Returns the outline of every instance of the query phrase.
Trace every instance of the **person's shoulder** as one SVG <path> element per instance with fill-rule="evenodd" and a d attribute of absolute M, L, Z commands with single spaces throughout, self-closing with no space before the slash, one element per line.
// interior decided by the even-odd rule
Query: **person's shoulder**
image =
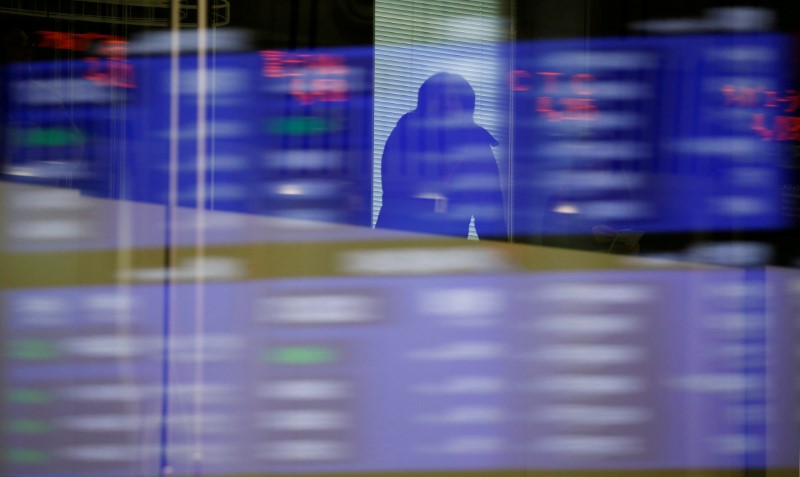
<path fill-rule="evenodd" d="M 398 119 L 396 123 L 395 128 L 403 128 L 408 127 L 414 123 L 418 123 L 419 121 L 418 115 L 413 110 L 404 114 Z"/>
<path fill-rule="evenodd" d="M 398 119 L 390 135 L 390 138 L 394 138 L 405 137 L 421 129 L 421 124 L 414 112 L 405 113 L 405 114 Z"/>
<path fill-rule="evenodd" d="M 493 147 L 497 146 L 501 143 L 487 130 L 481 126 L 476 124 L 470 134 L 471 139 L 475 142 L 488 144 Z"/>

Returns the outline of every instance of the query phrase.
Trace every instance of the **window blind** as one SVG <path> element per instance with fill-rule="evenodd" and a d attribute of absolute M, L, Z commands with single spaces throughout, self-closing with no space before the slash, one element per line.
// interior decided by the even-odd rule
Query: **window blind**
<path fill-rule="evenodd" d="M 505 114 L 504 69 L 503 41 L 506 37 L 506 28 L 500 0 L 375 0 L 375 45 L 373 167 L 373 192 L 372 221 L 374 225 L 382 204 L 381 171 L 380 162 L 386 140 L 401 116 L 415 108 L 418 89 L 427 78 L 436 73 L 444 71 L 461 75 L 472 85 L 477 94 L 475 120 L 503 143 L 506 136 Z M 502 154 L 503 149 L 499 148 L 494 152 Z"/>

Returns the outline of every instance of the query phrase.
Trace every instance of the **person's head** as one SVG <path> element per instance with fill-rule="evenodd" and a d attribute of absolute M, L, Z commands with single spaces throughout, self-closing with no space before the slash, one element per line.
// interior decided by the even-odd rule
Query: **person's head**
<path fill-rule="evenodd" d="M 2 39 L 2 60 L 5 62 L 26 62 L 32 60 L 33 52 L 33 45 L 28 35 L 21 28 L 12 28 L 4 32 Z"/>
<path fill-rule="evenodd" d="M 462 77 L 458 75 L 444 72 L 440 72 L 428 78 L 421 86 L 418 93 L 417 111 L 426 117 L 440 119 L 464 119 L 472 121 L 475 109 L 476 95 L 470 84 Z"/>

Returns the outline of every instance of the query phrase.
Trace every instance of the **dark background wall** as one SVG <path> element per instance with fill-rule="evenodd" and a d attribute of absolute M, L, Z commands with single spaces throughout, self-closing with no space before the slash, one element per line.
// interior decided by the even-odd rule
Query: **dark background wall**
<path fill-rule="evenodd" d="M 622 36 L 642 33 L 633 31 L 629 26 L 633 22 L 648 20 L 658 20 L 678 18 L 701 18 L 705 10 L 723 7 L 749 6 L 769 9 L 775 11 L 775 24 L 777 31 L 792 32 L 800 30 L 800 2 L 788 2 L 756 0 L 680 0 L 658 1 L 624 0 L 540 0 L 532 1 L 518 0 L 516 4 L 517 36 L 521 39 L 608 36 Z"/>
<path fill-rule="evenodd" d="M 230 23 L 218 28 L 240 28 L 248 30 L 252 34 L 253 48 L 309 48 L 331 46 L 368 45 L 373 43 L 374 0 L 231 0 L 228 18 Z M 141 32 L 168 28 L 169 9 L 127 8 L 116 5 L 95 4 L 94 8 L 83 9 L 80 1 L 68 2 L 33 0 L 28 4 L 0 0 L 0 28 L 3 32 L 13 28 L 22 28 L 36 41 L 35 32 L 41 30 L 78 33 L 94 33 L 109 34 L 129 38 Z M 117 19 L 126 17 L 153 18 L 162 22 L 163 26 L 143 25 L 86 20 L 81 19 L 83 14 Z M 37 49 L 35 59 L 63 59 L 66 53 Z M 45 14 L 43 16 L 14 13 L 12 8 L 23 8 Z M 184 21 L 196 23 L 196 11 L 188 9 Z M 70 18 L 56 18 L 57 14 L 68 15 Z M 209 0 L 210 5 L 219 0 Z"/>

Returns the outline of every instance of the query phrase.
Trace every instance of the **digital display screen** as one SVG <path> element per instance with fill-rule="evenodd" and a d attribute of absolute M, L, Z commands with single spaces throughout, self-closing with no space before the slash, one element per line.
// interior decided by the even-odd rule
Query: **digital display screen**
<path fill-rule="evenodd" d="M 138 475 L 166 461 L 178 475 L 200 469 L 207 475 L 236 475 L 263 472 L 298 473 L 485 470 L 498 469 L 617 469 L 790 467 L 796 458 L 797 426 L 783 416 L 795 414 L 797 404 L 777 387 L 798 372 L 789 359 L 796 304 L 790 293 L 798 275 L 787 271 L 670 271 L 611 271 L 480 276 L 310 278 L 197 284 L 69 287 L 5 290 L 2 299 L 6 332 L 5 409 L 9 472 L 28 475 Z M 777 297 L 768 311 L 763 305 L 766 294 Z"/>
<path fill-rule="evenodd" d="M 775 35 L 668 37 L 528 42 L 515 45 L 515 69 L 508 74 L 514 105 L 511 203 L 513 228 L 517 235 L 590 234 L 596 225 L 645 232 L 779 229 L 787 224 L 781 208 L 780 187 L 786 182 L 787 144 L 794 140 L 798 101 L 788 81 L 786 39 Z M 206 117 L 198 116 L 198 58 L 183 54 L 173 74 L 170 57 L 90 57 L 74 63 L 34 63 L 30 68 L 10 68 L 6 171 L 16 180 L 81 187 L 90 194 L 162 203 L 168 202 L 170 173 L 176 174 L 178 205 L 194 206 L 201 188 L 207 208 L 354 224 L 369 224 L 372 204 L 372 48 L 290 51 L 273 50 L 216 56 L 205 74 Z M 481 178 L 469 176 L 471 183 L 454 184 L 480 198 Z M 198 182 L 197 157 L 202 151 L 214 159 L 204 162 L 204 182 Z M 195 127 L 207 122 L 206 140 L 198 143 Z M 170 168 L 170 154 L 176 154 L 177 171 Z M 120 100 L 128 107 L 125 116 L 118 113 Z M 475 198 L 476 211 L 486 205 Z"/>
<path fill-rule="evenodd" d="M 797 109 L 789 81 L 788 39 L 775 35 L 700 35 L 660 37 L 529 42 L 515 45 L 515 70 L 510 74 L 515 101 L 514 228 L 519 233 L 550 235 L 589 234 L 598 225 L 649 232 L 777 229 L 787 225 L 781 210 L 780 188 L 789 162 L 787 143 L 794 138 L 792 113 Z"/>
<path fill-rule="evenodd" d="M 42 62 L 10 68 L 8 120 L 11 130 L 6 136 L 6 177 L 14 181 L 79 188 L 89 195 L 166 204 L 169 200 L 171 173 L 176 175 L 178 206 L 194 206 L 201 200 L 206 208 L 338 223 L 368 225 L 371 217 L 372 149 L 372 54 L 368 48 L 310 52 L 267 50 L 258 52 L 221 54 L 202 68 L 195 55 L 180 55 L 176 71 L 169 56 L 89 58 L 71 62 Z M 205 137 L 198 142 L 198 126 L 206 123 Z M 197 112 L 201 95 L 206 103 L 206 113 Z M 198 173 L 200 154 L 209 157 Z M 202 75 L 205 90 L 197 89 Z"/>

